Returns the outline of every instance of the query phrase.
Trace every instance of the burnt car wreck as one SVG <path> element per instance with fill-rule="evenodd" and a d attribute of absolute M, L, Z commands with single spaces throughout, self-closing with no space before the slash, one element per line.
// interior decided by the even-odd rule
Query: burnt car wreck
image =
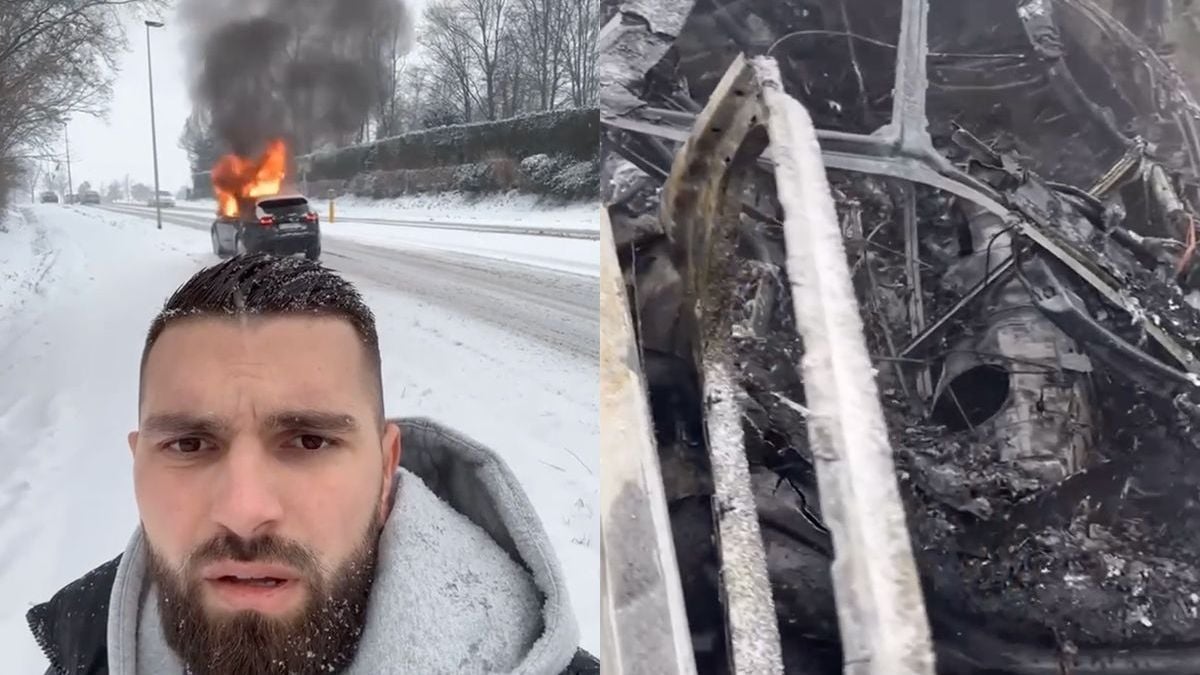
<path fill-rule="evenodd" d="M 611 256 L 601 274 L 604 326 L 622 313 L 622 328 L 603 340 L 602 410 L 630 421 L 601 442 L 619 456 L 615 481 L 605 487 L 605 609 L 631 619 L 613 622 L 605 661 L 638 673 L 1200 673 L 1200 272 L 1195 215 L 1200 201 L 1200 110 L 1164 48 L 1114 18 L 1115 7 L 1092 0 L 702 0 L 676 3 L 626 0 L 601 33 L 601 79 Z M 634 651 L 659 658 L 647 672 L 627 662 Z"/>

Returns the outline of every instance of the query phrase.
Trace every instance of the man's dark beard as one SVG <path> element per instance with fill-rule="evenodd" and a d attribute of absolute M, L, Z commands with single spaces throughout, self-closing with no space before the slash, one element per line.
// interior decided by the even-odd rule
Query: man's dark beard
<path fill-rule="evenodd" d="M 230 533 L 201 545 L 186 559 L 184 573 L 173 570 L 152 550 L 149 556 L 149 572 L 156 585 L 165 641 L 194 675 L 265 675 L 341 671 L 353 660 L 365 621 L 366 606 L 373 579 L 381 521 L 377 512 L 353 555 L 326 581 L 320 572 L 316 557 L 302 545 L 268 536 L 246 541 Z M 296 569 L 309 587 L 309 596 L 297 614 L 286 619 L 274 619 L 250 610 L 214 617 L 207 614 L 202 601 L 202 580 L 197 573 L 201 565 L 224 559 L 288 564 Z"/>

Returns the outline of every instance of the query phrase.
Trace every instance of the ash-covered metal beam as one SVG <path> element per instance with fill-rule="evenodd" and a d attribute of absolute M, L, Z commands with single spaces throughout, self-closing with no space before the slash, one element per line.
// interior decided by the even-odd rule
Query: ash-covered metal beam
<path fill-rule="evenodd" d="M 601 451 L 604 467 L 601 476 L 602 529 L 601 560 L 602 661 L 605 673 L 628 675 L 647 673 L 670 675 L 695 675 L 696 669 L 662 479 L 631 312 L 613 242 L 611 226 L 606 215 L 602 218 L 600 311 L 601 315 L 600 371 Z"/>
<path fill-rule="evenodd" d="M 806 347 L 801 366 L 807 405 L 809 441 L 816 462 L 822 512 L 833 537 L 835 556 L 832 568 L 844 658 L 844 672 L 853 675 L 931 675 L 935 671 L 930 631 L 881 405 L 837 217 L 815 129 L 806 108 L 785 92 L 775 60 L 763 57 L 754 62 L 764 104 L 780 201 L 783 205 L 788 274 L 797 326 Z"/>
<path fill-rule="evenodd" d="M 704 395 L 708 453 L 713 479 L 717 542 L 732 671 L 740 675 L 783 675 L 781 643 L 742 431 L 744 393 L 734 378 L 738 370 L 733 358 L 733 303 L 738 301 L 733 277 L 734 253 L 741 208 L 741 188 L 757 153 L 742 152 L 749 132 L 759 126 L 760 107 L 753 73 L 740 55 L 719 83 L 677 156 L 662 191 L 664 227 L 676 250 L 686 290 L 683 318 L 695 340 L 693 354 Z"/>

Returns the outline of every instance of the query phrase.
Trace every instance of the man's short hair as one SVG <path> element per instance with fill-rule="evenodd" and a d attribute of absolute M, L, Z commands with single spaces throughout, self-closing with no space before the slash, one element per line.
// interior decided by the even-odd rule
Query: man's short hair
<path fill-rule="evenodd" d="M 207 317 L 235 318 L 243 316 L 284 317 L 324 316 L 344 319 L 352 325 L 361 341 L 373 387 L 378 397 L 378 416 L 381 424 L 384 418 L 382 395 L 381 359 L 374 316 L 353 285 L 318 262 L 296 257 L 279 257 L 261 253 L 237 256 L 197 272 L 170 297 L 151 324 L 142 353 L 139 377 L 139 393 L 144 382 L 144 372 L 151 348 L 168 325 L 185 319 Z"/>

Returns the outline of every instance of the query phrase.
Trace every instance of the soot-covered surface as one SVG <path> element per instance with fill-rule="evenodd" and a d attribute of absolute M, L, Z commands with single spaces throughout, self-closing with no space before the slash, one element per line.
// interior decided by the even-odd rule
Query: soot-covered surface
<path fill-rule="evenodd" d="M 1200 672 L 1188 649 L 1200 644 L 1200 462 L 1192 403 L 1196 386 L 1147 364 L 1155 361 L 1177 375 L 1186 368 L 1141 327 L 1147 320 L 1187 353 L 1200 348 L 1200 314 L 1188 300 L 1193 292 L 1188 230 L 1197 196 L 1195 129 L 1200 113 L 1166 62 L 1097 4 L 1084 0 L 930 0 L 927 116 L 933 148 L 997 193 L 1010 216 L 1031 223 L 1119 292 L 1116 304 L 1002 219 L 963 198 L 902 180 L 836 170 L 829 173 L 901 480 L 913 543 L 944 672 L 1056 672 L 1062 662 L 1079 672 Z M 774 182 L 762 171 L 742 199 L 768 218 L 742 216 L 734 279 L 741 299 L 731 336 L 747 397 L 744 425 L 789 673 L 838 672 L 837 626 L 828 569 L 831 544 L 821 519 L 804 417 L 803 385 L 795 369 L 803 353 L 791 314 Z M 620 114 L 677 126 L 702 106 L 736 53 L 769 54 L 779 60 L 789 92 L 806 104 L 821 129 L 867 134 L 890 121 L 901 3 L 845 0 L 707 2 L 697 2 L 672 47 L 633 88 L 649 109 Z M 679 336 L 680 280 L 666 252 L 671 246 L 657 223 L 656 185 L 677 146 L 662 136 L 609 126 L 606 168 L 615 185 L 606 195 L 643 339 L 653 342 L 654 359 L 685 359 L 687 336 Z M 693 418 L 703 410 L 686 370 L 657 368 L 649 373 L 656 414 L 689 611 L 703 671 L 724 671 L 713 552 L 704 535 L 712 518 L 694 484 L 704 465 Z M 1016 255 L 1016 268 L 953 314 L 929 340 L 913 344 L 922 329 L 945 317 L 989 271 Z M 1058 282 L 1095 331 L 1047 310 L 1048 289 Z M 1139 661 L 1149 648 L 1176 650 L 1156 662 Z M 905 212 L 910 198 L 915 243 L 905 240 Z M 637 3 L 622 4 L 627 26 L 637 26 Z M 983 143 L 987 152 L 970 152 L 959 129 Z M 1152 174 L 1166 176 L 1167 198 Z"/>

